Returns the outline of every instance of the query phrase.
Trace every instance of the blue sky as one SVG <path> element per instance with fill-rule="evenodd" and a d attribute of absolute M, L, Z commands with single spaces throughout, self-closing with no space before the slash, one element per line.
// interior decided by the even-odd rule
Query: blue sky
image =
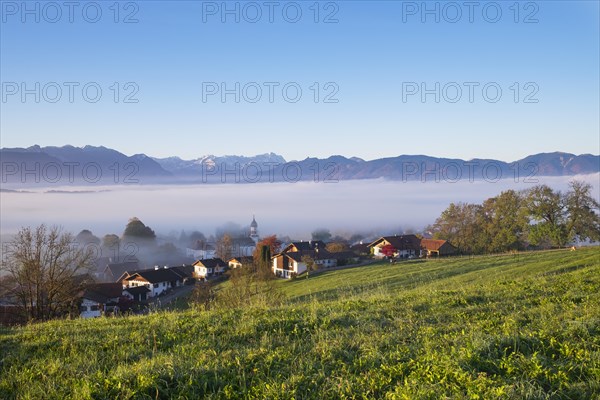
<path fill-rule="evenodd" d="M 476 2 L 471 23 L 464 2 L 426 2 L 428 9 L 438 7 L 439 15 L 423 13 L 424 2 L 382 1 L 318 2 L 319 15 L 315 16 L 315 1 L 276 2 L 271 23 L 267 2 L 144 1 L 120 3 L 117 17 L 113 1 L 98 2 L 102 15 L 96 18 L 94 4 L 76 1 L 72 23 L 63 2 L 27 2 L 33 14 L 27 14 L 22 2 L 2 2 L 0 71 L 2 84 L 1 147 L 40 145 L 104 145 L 128 154 L 141 153 L 159 157 L 175 155 L 190 159 L 205 154 L 255 154 L 274 151 L 289 160 L 336 154 L 371 159 L 406 154 L 424 154 L 457 158 L 491 157 L 511 162 L 531 153 L 559 151 L 600 154 L 599 97 L 599 3 L 595 1 L 560 1 L 518 2 Z M 103 91 L 96 103 L 84 99 L 81 87 L 90 83 Z M 221 99 L 221 85 L 233 90 L 239 81 L 239 104 L 232 93 Z M 439 82 L 439 103 L 434 92 L 421 98 L 421 88 L 434 89 Z M 73 103 L 68 100 L 68 88 L 63 82 L 74 82 Z M 222 13 L 224 3 L 230 10 L 238 7 L 239 15 Z M 34 91 L 22 99 L 22 85 Z M 297 87 L 303 91 L 297 102 L 292 102 Z M 465 82 L 475 89 L 472 103 Z M 56 100 L 55 85 L 61 86 L 62 96 Z M 269 101 L 268 85 L 274 88 L 273 102 Z M 286 83 L 290 89 L 287 99 L 281 92 Z M 123 23 L 132 12 L 136 23 Z M 138 103 L 124 102 L 127 93 Z M 120 86 L 116 104 L 115 99 L 115 81 Z M 303 14 L 292 24 L 297 9 Z M 262 89 L 262 96 L 257 99 L 256 85 Z M 407 90 L 417 87 L 419 92 L 409 95 Z M 259 8 L 263 15 L 252 23 Z M 487 98 L 481 93 L 484 86 L 488 87 Z M 324 23 L 327 16 L 338 22 Z M 61 7 L 60 18 L 53 6 Z M 463 15 L 457 17 L 455 4 Z"/>

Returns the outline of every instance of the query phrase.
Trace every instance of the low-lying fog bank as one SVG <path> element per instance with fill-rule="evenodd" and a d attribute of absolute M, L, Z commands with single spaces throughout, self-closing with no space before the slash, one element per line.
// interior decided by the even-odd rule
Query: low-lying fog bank
<path fill-rule="evenodd" d="M 136 216 L 158 233 L 166 233 L 176 230 L 199 230 L 206 233 L 213 233 L 217 227 L 230 220 L 245 227 L 251 220 L 254 213 L 259 224 L 259 234 L 266 235 L 272 233 L 307 239 L 315 228 L 324 227 L 333 231 L 371 231 L 375 229 L 420 229 L 433 222 L 451 202 L 480 202 L 507 189 L 521 190 L 534 186 L 536 182 L 515 182 L 512 178 L 492 183 L 484 181 L 434 182 L 425 183 L 377 180 L 345 181 L 337 183 L 315 183 L 311 182 L 254 184 L 123 186 L 95 187 L 91 193 L 89 187 L 56 187 L 51 191 L 38 189 L 24 193 L 0 192 L 0 233 L 9 234 L 26 225 L 57 224 L 74 233 L 86 228 L 98 235 L 109 233 L 121 234 L 129 218 Z M 594 186 L 594 196 L 599 199 L 600 173 L 575 177 L 536 177 L 537 183 L 543 183 L 560 190 L 566 190 L 569 181 L 573 179 L 583 180 Z"/>

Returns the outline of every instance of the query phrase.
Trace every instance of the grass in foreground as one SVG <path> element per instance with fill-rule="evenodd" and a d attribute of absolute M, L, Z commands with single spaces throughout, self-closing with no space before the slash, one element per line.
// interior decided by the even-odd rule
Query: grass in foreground
<path fill-rule="evenodd" d="M 285 306 L 267 309 L 257 308 L 210 312 L 170 312 L 120 319 L 57 321 L 2 331 L 0 338 L 0 398 L 407 398 L 487 398 L 575 399 L 600 398 L 600 254 L 597 248 L 570 252 L 549 252 L 524 255 L 387 264 L 330 272 L 302 280 L 278 283 L 289 298 Z"/>

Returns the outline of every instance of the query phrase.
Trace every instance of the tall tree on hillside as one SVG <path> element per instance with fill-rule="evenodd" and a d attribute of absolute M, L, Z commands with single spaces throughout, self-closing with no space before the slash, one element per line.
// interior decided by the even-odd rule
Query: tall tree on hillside
<path fill-rule="evenodd" d="M 31 320 L 45 320 L 65 315 L 70 312 L 86 280 L 77 278 L 89 270 L 92 264 L 92 250 L 73 245 L 74 239 L 70 233 L 63 233 L 59 227 L 47 228 L 44 224 L 35 228 L 25 227 L 20 229 L 8 246 L 1 270 L 11 277 L 16 289 L 14 293 L 18 301 L 18 305 Z"/>
<path fill-rule="evenodd" d="M 568 242 L 568 233 L 566 223 L 566 213 L 562 195 L 559 191 L 555 191 L 547 185 L 538 185 L 527 191 L 526 200 L 526 205 L 533 223 L 530 227 L 528 239 L 534 245 L 545 247 L 562 247 Z"/>
<path fill-rule="evenodd" d="M 519 193 L 513 190 L 508 190 L 495 197 L 485 200 L 482 206 L 482 215 L 484 227 L 486 245 L 485 250 L 489 252 L 499 252 L 522 249 L 525 245 L 525 237 L 529 223 L 528 212 L 523 199 Z"/>
<path fill-rule="evenodd" d="M 574 180 L 569 183 L 570 190 L 564 195 L 564 204 L 567 214 L 566 229 L 569 240 L 587 240 L 600 241 L 600 218 L 598 212 L 600 208 L 600 204 L 591 196 L 592 185 L 580 181 Z"/>

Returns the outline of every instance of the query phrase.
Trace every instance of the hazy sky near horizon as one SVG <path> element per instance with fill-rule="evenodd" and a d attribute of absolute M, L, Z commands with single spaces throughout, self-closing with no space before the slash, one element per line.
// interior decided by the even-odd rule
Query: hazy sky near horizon
<path fill-rule="evenodd" d="M 143 153 L 159 157 L 177 155 L 190 160 L 205 154 L 256 154 L 274 151 L 289 160 L 338 154 L 371 159 L 406 154 L 421 154 L 468 159 L 480 156 L 512 161 L 537 152 L 600 153 L 599 98 L 599 1 L 475 2 L 472 10 L 461 2 L 411 2 L 401 1 L 275 2 L 272 9 L 264 2 L 139 1 L 135 2 L 75 2 L 72 10 L 60 2 L 0 2 L 0 72 L 2 84 L 0 143 L 1 147 L 26 147 L 32 145 L 104 145 L 128 154 Z"/>

